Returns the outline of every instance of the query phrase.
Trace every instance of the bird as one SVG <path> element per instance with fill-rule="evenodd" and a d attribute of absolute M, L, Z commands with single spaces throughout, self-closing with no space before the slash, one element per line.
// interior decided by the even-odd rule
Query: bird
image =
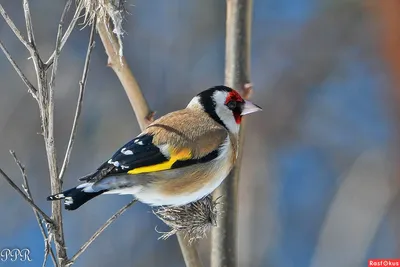
<path fill-rule="evenodd" d="M 151 123 L 136 137 L 118 149 L 112 156 L 93 172 L 79 179 L 81 184 L 60 193 L 49 196 L 47 200 L 51 201 L 64 199 L 65 210 L 75 210 L 93 198 L 103 194 L 117 194 L 124 195 L 129 194 L 141 202 L 153 206 L 181 206 L 198 200 L 212 193 L 223 181 L 228 175 L 234 165 L 238 155 L 238 137 L 243 115 L 261 111 L 260 107 L 247 100 L 243 99 L 237 91 L 224 85 L 218 85 L 205 90 L 196 95 L 189 103 L 186 108 L 166 114 Z"/>

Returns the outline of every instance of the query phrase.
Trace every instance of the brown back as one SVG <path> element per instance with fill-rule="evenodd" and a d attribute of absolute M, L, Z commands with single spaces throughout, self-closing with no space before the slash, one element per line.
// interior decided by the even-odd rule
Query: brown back
<path fill-rule="evenodd" d="M 167 144 L 178 150 L 184 148 L 188 148 L 191 150 L 193 158 L 200 158 L 217 149 L 224 141 L 228 134 L 227 130 L 221 125 L 216 122 L 202 110 L 192 109 L 187 108 L 182 110 L 176 111 L 168 114 L 160 118 L 149 125 L 145 131 L 145 133 L 153 134 L 153 143 L 157 145 Z"/>

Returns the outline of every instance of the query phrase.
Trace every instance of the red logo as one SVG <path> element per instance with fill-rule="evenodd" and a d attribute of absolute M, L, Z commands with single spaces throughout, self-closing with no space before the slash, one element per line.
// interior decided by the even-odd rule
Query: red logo
<path fill-rule="evenodd" d="M 389 267 L 396 266 L 400 267 L 400 259 L 369 259 L 368 262 L 368 267 Z"/>

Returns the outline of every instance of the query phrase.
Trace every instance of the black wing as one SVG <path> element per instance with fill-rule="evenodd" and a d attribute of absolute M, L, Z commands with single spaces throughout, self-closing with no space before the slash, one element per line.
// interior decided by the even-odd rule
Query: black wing
<path fill-rule="evenodd" d="M 219 149 L 215 150 L 201 158 L 195 158 L 197 159 L 189 158 L 182 159 L 176 158 L 172 158 L 170 154 L 166 155 L 161 152 L 159 147 L 152 142 L 154 136 L 147 134 L 139 136 L 126 144 L 117 151 L 111 158 L 111 159 L 104 163 L 93 173 L 79 179 L 79 180 L 89 182 L 96 182 L 107 176 L 125 174 L 137 168 L 151 166 L 167 162 L 169 161 L 170 165 L 158 166 L 157 171 L 184 167 L 200 163 L 204 163 L 215 159 L 218 155 Z"/>
<path fill-rule="evenodd" d="M 159 147 L 152 143 L 153 136 L 145 134 L 137 137 L 124 145 L 111 157 L 111 159 L 104 163 L 94 172 L 79 179 L 80 181 L 95 182 L 107 176 L 122 174 L 126 174 L 130 170 L 141 167 L 162 163 L 169 160 L 160 150 Z"/>

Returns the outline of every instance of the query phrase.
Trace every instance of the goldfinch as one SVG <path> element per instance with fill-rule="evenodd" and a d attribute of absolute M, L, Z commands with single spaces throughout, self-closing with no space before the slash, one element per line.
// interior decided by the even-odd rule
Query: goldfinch
<path fill-rule="evenodd" d="M 79 179 L 83 183 L 71 189 L 48 197 L 47 200 L 55 200 L 64 199 L 65 209 L 74 210 L 93 198 L 102 194 L 131 194 L 141 202 L 154 206 L 179 206 L 193 202 L 213 192 L 227 176 L 235 164 L 238 148 L 238 135 L 242 116 L 263 110 L 256 105 L 243 99 L 237 91 L 225 86 L 216 86 L 202 92 L 193 98 L 185 109 L 172 112 L 152 122 L 142 133 L 119 149 L 110 159 L 105 162 L 94 172 Z"/>

